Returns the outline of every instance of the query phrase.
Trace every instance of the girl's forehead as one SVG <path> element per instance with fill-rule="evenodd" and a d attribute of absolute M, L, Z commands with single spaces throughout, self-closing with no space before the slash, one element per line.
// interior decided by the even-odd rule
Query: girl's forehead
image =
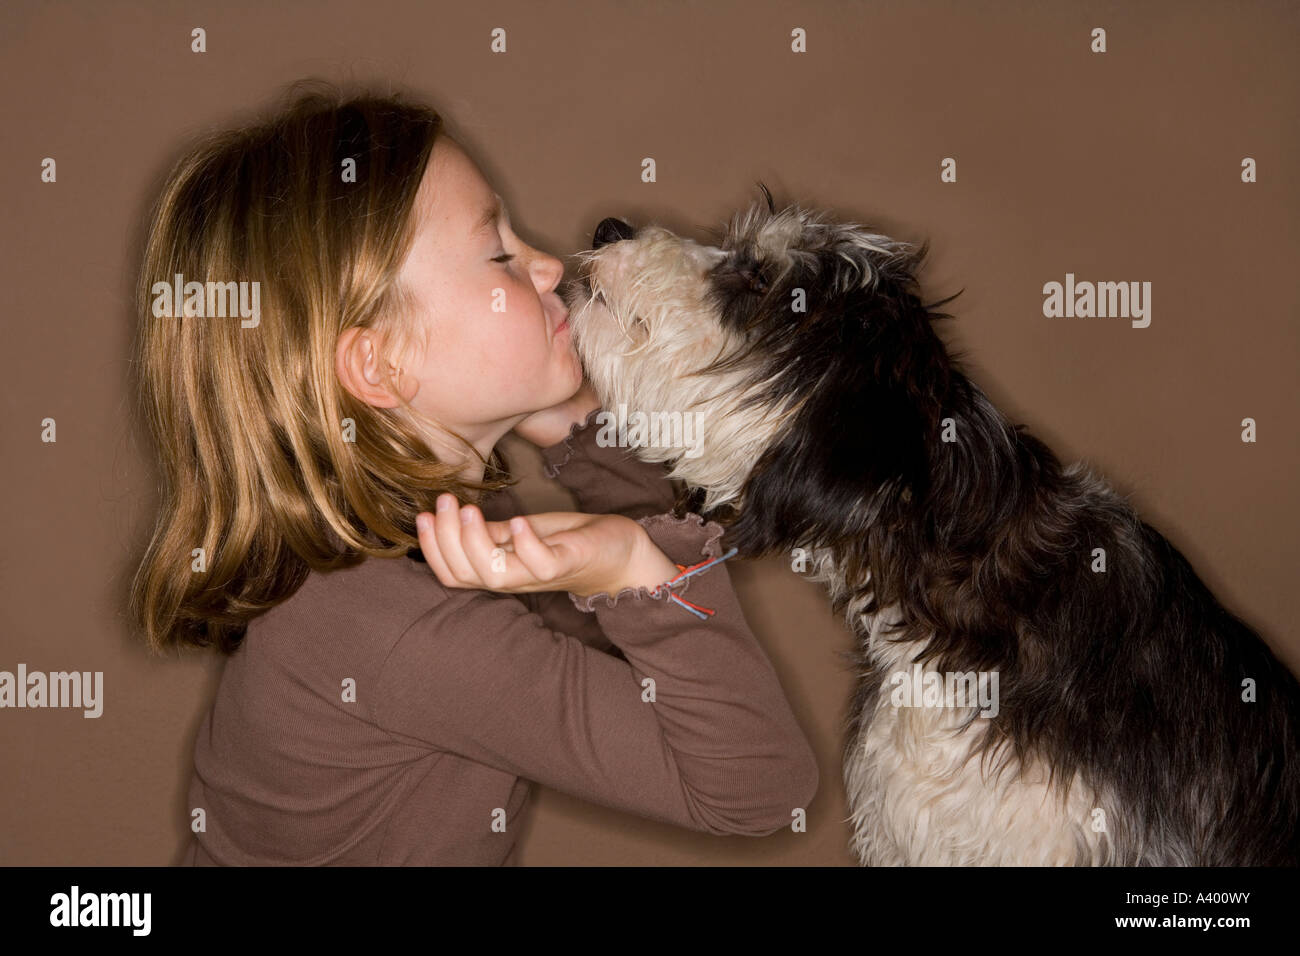
<path fill-rule="evenodd" d="M 505 215 L 504 204 L 469 157 L 452 141 L 446 147 L 440 139 L 426 168 L 416 199 L 417 211 L 423 221 L 437 228 L 452 230 L 454 241 L 463 242 L 477 237 L 495 222 L 495 216 Z"/>

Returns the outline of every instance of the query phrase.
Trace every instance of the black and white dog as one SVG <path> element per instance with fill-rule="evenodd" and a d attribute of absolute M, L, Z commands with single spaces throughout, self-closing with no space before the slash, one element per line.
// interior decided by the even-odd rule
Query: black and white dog
<path fill-rule="evenodd" d="M 726 544 L 749 556 L 803 551 L 855 634 L 860 683 L 850 708 L 844 770 L 856 854 L 864 864 L 1300 865 L 1300 684 L 1253 631 L 1221 606 L 1180 553 L 1098 478 L 1060 462 L 1047 447 L 1002 416 L 950 357 L 931 323 L 947 316 L 917 298 L 915 275 L 929 245 L 913 246 L 796 206 L 777 211 L 765 186 L 766 201 L 734 217 L 716 248 L 651 225 L 636 231 L 616 218 L 600 223 L 593 249 L 579 254 L 582 279 L 565 287 L 575 344 L 605 408 L 649 416 L 698 415 L 703 442 L 693 455 L 673 441 L 637 448 L 642 458 L 667 462 L 692 492 L 691 507 L 727 523 Z"/>

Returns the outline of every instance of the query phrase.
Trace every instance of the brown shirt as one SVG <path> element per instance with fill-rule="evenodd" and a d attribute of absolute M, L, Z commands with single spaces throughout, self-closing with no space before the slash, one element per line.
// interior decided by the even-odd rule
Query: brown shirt
<path fill-rule="evenodd" d="M 645 587 L 581 598 L 566 591 L 520 595 L 443 587 L 425 564 L 407 558 L 369 559 L 350 569 L 310 575 L 298 592 L 251 622 L 241 647 L 227 659 L 215 700 L 198 733 L 188 808 L 203 808 L 205 829 L 193 837 L 184 862 L 202 865 L 511 865 L 532 781 L 602 805 L 707 833 L 763 836 L 791 824 L 794 809 L 808 806 L 819 784 L 815 757 L 784 696 L 774 670 L 746 623 L 722 560 L 658 593 Z M 598 446 L 594 412 L 561 443 L 543 450 L 547 474 L 570 488 L 584 513 L 623 513 L 638 520 L 671 561 L 690 566 L 719 557 L 722 527 L 697 515 L 671 516 L 675 490 L 661 466 L 641 462 L 627 449 Z M 520 512 L 519 500 L 507 490 L 484 499 L 483 510 L 494 521 Z M 703 620 L 670 598 L 673 594 L 715 613 Z"/>

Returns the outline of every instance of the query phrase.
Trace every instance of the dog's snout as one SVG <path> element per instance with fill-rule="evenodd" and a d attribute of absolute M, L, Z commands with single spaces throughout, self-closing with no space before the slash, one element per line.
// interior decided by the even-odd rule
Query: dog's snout
<path fill-rule="evenodd" d="M 593 247 L 597 249 L 604 245 L 619 241 L 633 238 L 635 232 L 629 224 L 615 217 L 608 217 L 601 221 L 594 234 Z"/>

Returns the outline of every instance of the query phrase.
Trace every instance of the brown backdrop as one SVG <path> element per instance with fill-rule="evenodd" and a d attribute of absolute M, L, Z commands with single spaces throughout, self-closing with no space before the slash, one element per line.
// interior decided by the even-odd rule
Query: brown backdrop
<path fill-rule="evenodd" d="M 69 710 L 0 710 L 0 861 L 10 864 L 169 864 L 187 837 L 184 801 L 195 731 L 220 676 L 217 657 L 149 658 L 125 622 L 122 596 L 154 507 L 155 470 L 128 414 L 129 299 L 147 205 L 186 136 L 240 119 L 302 76 L 391 82 L 439 107 L 508 204 L 522 237 L 561 256 L 583 248 L 601 217 L 653 218 L 702 238 L 767 182 L 779 200 L 821 205 L 905 239 L 932 238 L 928 298 L 964 289 L 948 333 L 999 406 L 1048 441 L 1065 460 L 1088 459 L 1185 553 L 1223 602 L 1261 630 L 1294 669 L 1300 666 L 1297 585 L 1297 225 L 1300 64 L 1292 54 L 1300 12 L 1296 3 L 859 3 L 494 4 L 492 10 L 454 4 L 346 1 L 317 4 L 230 3 L 177 11 L 172 3 L 6 3 L 0 11 L 5 219 L 0 258 L 4 294 L 3 505 L 8 544 L 0 561 L 0 670 L 103 670 L 106 704 L 98 721 Z M 849 864 L 838 729 L 852 682 L 833 652 L 848 645 L 819 590 L 776 560 L 731 566 L 741 600 L 821 757 L 822 787 L 810 810 L 810 832 L 760 839 L 704 837 L 542 791 L 523 863 Z M 1153 320 L 1146 330 L 1119 319 L 1045 319 L 1041 286 L 1070 272 L 1082 280 L 1151 281 Z M 565 492 L 543 480 L 530 447 L 508 438 L 507 453 L 529 473 L 524 496 L 538 510 L 572 506 Z M 491 28 L 508 30 L 508 54 L 489 53 Z M 639 182 L 643 156 L 657 158 L 658 183 Z M 58 183 L 40 182 L 40 161 L 57 159 Z M 190 52 L 190 30 L 206 28 L 208 52 Z M 40 442 L 40 421 L 57 419 L 57 444 Z M 1241 183 L 1242 158 L 1258 161 L 1258 183 Z M 939 181 L 942 158 L 958 161 L 957 183 Z M 1258 443 L 1240 441 L 1240 421 L 1257 419 Z M 805 28 L 808 53 L 791 53 L 790 31 Z M 1091 53 L 1091 30 L 1106 29 L 1108 53 Z"/>

